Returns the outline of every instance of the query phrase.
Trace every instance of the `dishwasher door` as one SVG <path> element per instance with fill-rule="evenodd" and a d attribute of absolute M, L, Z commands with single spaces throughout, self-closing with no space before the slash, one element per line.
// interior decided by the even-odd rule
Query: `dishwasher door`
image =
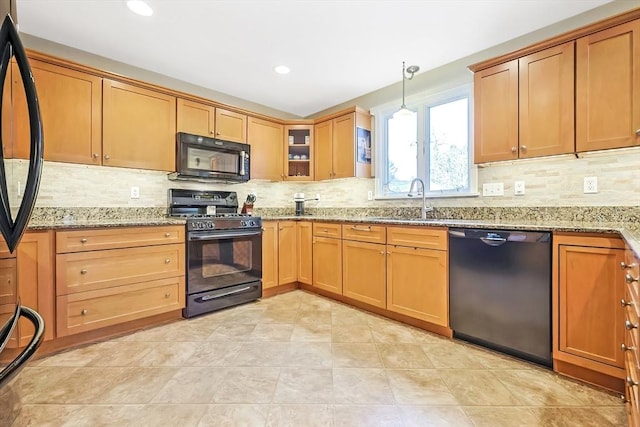
<path fill-rule="evenodd" d="M 450 299 L 450 324 L 455 337 L 472 342 L 546 366 L 552 366 L 551 333 L 551 234 L 547 232 L 529 232 L 505 230 L 449 229 L 449 277 Z"/>

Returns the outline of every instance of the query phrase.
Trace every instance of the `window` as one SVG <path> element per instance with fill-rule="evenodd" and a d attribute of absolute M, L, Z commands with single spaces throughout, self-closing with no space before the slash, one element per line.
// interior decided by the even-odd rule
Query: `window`
<path fill-rule="evenodd" d="M 419 101 L 407 104 L 410 111 L 405 114 L 394 114 L 398 108 L 397 104 L 386 108 L 374 109 L 377 126 L 376 196 L 380 198 L 406 197 L 410 189 L 411 181 L 415 178 L 421 178 L 425 184 L 425 189 L 428 197 L 446 197 L 468 195 L 475 195 L 475 168 L 472 157 L 472 141 L 470 131 L 470 86 L 465 86 L 433 96 L 423 97 Z"/>

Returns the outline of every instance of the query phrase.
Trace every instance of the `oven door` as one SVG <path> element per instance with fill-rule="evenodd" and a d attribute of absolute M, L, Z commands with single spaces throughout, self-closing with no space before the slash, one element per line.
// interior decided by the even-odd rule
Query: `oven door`
<path fill-rule="evenodd" d="M 236 230 L 202 231 L 189 232 L 187 244 L 187 294 L 191 295 L 198 293 L 261 280 L 262 274 L 262 230 Z"/>

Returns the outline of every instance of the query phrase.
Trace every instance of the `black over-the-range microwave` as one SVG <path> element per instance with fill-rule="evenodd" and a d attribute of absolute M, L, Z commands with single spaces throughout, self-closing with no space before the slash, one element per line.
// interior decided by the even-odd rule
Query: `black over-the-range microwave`
<path fill-rule="evenodd" d="M 178 132 L 176 138 L 176 173 L 170 174 L 169 179 L 198 179 L 231 182 L 247 182 L 250 178 L 250 145 L 246 144 L 222 140 L 180 132 Z"/>

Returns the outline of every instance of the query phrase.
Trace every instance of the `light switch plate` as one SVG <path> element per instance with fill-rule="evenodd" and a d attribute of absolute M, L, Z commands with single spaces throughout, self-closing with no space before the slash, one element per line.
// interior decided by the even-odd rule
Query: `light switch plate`
<path fill-rule="evenodd" d="M 483 184 L 483 196 L 489 196 L 487 197 L 496 196 L 503 196 L 504 194 L 504 187 L 503 183 L 487 183 Z"/>
<path fill-rule="evenodd" d="M 523 181 L 515 181 L 514 186 L 514 195 L 524 195 L 525 193 L 525 182 Z"/>

